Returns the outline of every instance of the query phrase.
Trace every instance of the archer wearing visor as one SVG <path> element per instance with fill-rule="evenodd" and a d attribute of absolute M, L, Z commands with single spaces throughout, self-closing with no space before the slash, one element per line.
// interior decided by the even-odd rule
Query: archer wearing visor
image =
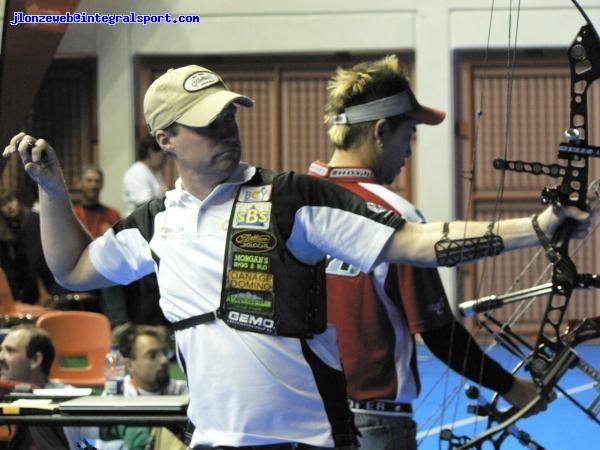
<path fill-rule="evenodd" d="M 341 113 L 334 116 L 331 122 L 335 125 L 348 124 L 354 124 L 374 121 L 378 119 L 387 118 L 404 115 L 413 119 L 419 123 L 431 125 L 436 125 L 440 123 L 444 120 L 445 116 L 444 112 L 420 105 L 417 101 L 413 93 L 407 85 L 406 90 L 399 93 L 365 103 L 347 107 Z"/>
<path fill-rule="evenodd" d="M 511 404 L 519 407 L 528 403 L 537 393 L 532 381 L 515 377 L 483 352 L 474 339 L 453 315 L 437 270 L 404 265 L 381 263 L 368 272 L 363 272 L 332 256 L 327 263 L 327 308 L 329 321 L 335 325 L 347 384 L 348 397 L 360 435 L 361 448 L 373 450 L 415 450 L 417 426 L 412 416 L 412 403 L 419 397 L 420 386 L 414 335 L 419 334 L 429 350 L 450 368 L 475 382 L 500 393 Z M 417 124 L 437 125 L 445 119 L 445 112 L 419 105 L 395 55 L 378 60 L 363 63 L 349 69 L 339 69 L 329 84 L 329 96 L 325 111 L 325 121 L 330 124 L 329 135 L 335 149 L 328 163 L 316 161 L 310 166 L 309 174 L 332 181 L 368 201 L 400 215 L 409 222 L 424 223 L 424 217 L 414 205 L 381 185 L 391 183 L 400 173 L 406 159 L 411 156 L 411 140 Z M 488 227 L 488 233 L 469 242 L 456 238 L 448 245 L 448 225 L 437 227 L 438 245 L 438 262 L 455 264 L 465 252 L 486 253 L 492 244 L 492 254 L 501 250 L 504 241 Z"/>

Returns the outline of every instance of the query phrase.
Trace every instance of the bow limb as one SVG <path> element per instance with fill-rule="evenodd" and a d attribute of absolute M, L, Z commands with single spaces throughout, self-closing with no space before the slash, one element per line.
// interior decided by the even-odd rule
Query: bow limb
<path fill-rule="evenodd" d="M 542 202 L 551 202 L 566 206 L 573 205 L 583 209 L 587 208 L 589 156 L 600 156 L 600 148 L 588 145 L 588 120 L 587 97 L 588 89 L 594 81 L 600 77 L 600 39 L 588 18 L 575 0 L 572 0 L 585 19 L 587 24 L 582 26 L 568 51 L 571 73 L 570 127 L 567 131 L 568 142 L 559 144 L 558 157 L 567 161 L 561 184 L 554 188 L 545 188 L 542 193 Z M 571 295 L 577 281 L 577 270 L 569 255 L 569 242 L 576 225 L 572 220 L 567 220 L 555 233 L 550 244 L 541 238 L 545 250 L 553 265 L 552 287 L 553 287 L 540 328 L 529 367 L 536 382 L 541 386 L 549 368 L 564 348 L 560 335 L 560 330 Z"/>
<path fill-rule="evenodd" d="M 505 432 L 510 427 L 519 420 L 527 416 L 529 412 L 535 409 L 542 400 L 544 398 L 542 393 L 540 393 L 523 408 L 509 415 L 509 417 L 498 425 L 487 430 L 471 440 L 464 445 L 462 445 L 456 448 L 458 450 L 465 450 L 473 448 L 480 448 L 482 443 L 492 440 L 497 435 Z M 536 444 L 534 448 L 542 450 L 544 448 Z M 500 445 L 504 439 L 504 435 L 501 438 Z M 499 446 L 494 445 L 495 448 L 499 448 Z"/>
<path fill-rule="evenodd" d="M 526 163 L 519 161 L 498 160 L 495 164 L 496 168 L 563 178 L 558 186 L 544 189 L 542 193 L 542 202 L 546 204 L 553 203 L 560 206 L 576 206 L 582 209 L 588 208 L 587 197 L 589 165 L 588 160 L 590 156 L 600 156 L 600 148 L 588 145 L 587 91 L 590 85 L 600 77 L 600 40 L 591 23 L 576 1 L 572 0 L 587 22 L 580 30 L 568 51 L 571 73 L 570 126 L 566 133 L 568 141 L 559 145 L 558 157 L 567 164 Z M 546 308 L 532 352 L 528 357 L 527 365 L 538 388 L 538 395 L 524 407 L 504 418 L 495 426 L 458 448 L 479 448 L 484 441 L 496 442 L 493 438 L 498 435 L 504 436 L 505 431 L 517 421 L 539 408 L 540 403 L 548 399 L 557 383 L 567 370 L 579 361 L 571 346 L 562 341 L 561 330 L 572 293 L 581 279 L 569 254 L 569 244 L 578 224 L 568 219 L 550 239 L 538 232 L 545 252 L 552 264 L 552 275 Z M 504 439 L 498 439 L 499 444 Z"/>

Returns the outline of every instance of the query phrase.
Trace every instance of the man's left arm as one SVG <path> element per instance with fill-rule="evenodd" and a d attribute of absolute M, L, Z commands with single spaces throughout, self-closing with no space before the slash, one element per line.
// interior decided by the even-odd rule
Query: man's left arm
<path fill-rule="evenodd" d="M 474 338 L 458 321 L 454 321 L 443 326 L 428 330 L 420 333 L 424 343 L 433 354 L 456 372 L 479 384 L 502 394 L 506 393 L 511 388 L 513 381 L 513 376 L 495 361 L 484 353 Z"/>
<path fill-rule="evenodd" d="M 484 353 L 474 338 L 457 320 L 441 327 L 422 332 L 421 336 L 425 344 L 433 354 L 456 372 L 464 376 L 474 382 L 499 393 L 507 402 L 516 407 L 521 408 L 531 401 L 537 394 L 536 386 L 532 381 L 514 376 L 506 370 L 496 361 Z M 545 402 L 538 409 L 539 411 L 545 409 Z"/>
<path fill-rule="evenodd" d="M 472 262 L 487 256 L 494 256 L 501 252 L 542 245 L 530 217 L 501 220 L 492 224 L 481 221 L 455 221 L 447 223 L 429 223 L 421 224 L 408 222 L 395 232 L 380 256 L 379 261 L 409 264 L 421 267 L 438 267 L 442 265 L 437 250 L 437 244 L 452 243 L 454 248 L 461 250 L 456 261 L 451 265 Z M 578 223 L 572 237 L 580 239 L 586 237 L 590 222 L 590 213 L 572 206 L 564 208 L 550 205 L 537 218 L 539 232 L 550 238 L 566 219 L 575 219 Z M 474 243 L 487 237 L 497 239 L 499 246 L 480 245 L 476 248 Z M 496 250 L 493 254 L 482 253 L 480 248 Z"/>

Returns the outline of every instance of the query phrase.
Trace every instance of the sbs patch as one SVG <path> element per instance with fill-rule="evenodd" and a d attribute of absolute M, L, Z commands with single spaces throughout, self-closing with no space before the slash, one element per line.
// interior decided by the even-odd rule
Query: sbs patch
<path fill-rule="evenodd" d="M 236 204 L 232 227 L 235 228 L 239 228 L 258 229 L 265 230 L 269 229 L 271 210 L 271 202 L 255 202 L 253 203 L 238 203 Z"/>

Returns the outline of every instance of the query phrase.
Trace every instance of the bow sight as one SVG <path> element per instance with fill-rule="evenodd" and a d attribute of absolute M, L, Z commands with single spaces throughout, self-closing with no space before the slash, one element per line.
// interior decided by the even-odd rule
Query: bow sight
<path fill-rule="evenodd" d="M 587 407 L 580 404 L 558 386 L 558 382 L 569 368 L 579 367 L 600 386 L 600 372 L 579 358 L 573 347 L 586 340 L 600 338 L 600 317 L 570 322 L 566 331 L 560 331 L 573 289 L 600 288 L 600 276 L 593 274 L 579 274 L 568 253 L 569 242 L 576 225 L 574 220 L 566 220 L 551 238 L 546 238 L 538 227 L 538 235 L 553 269 L 551 283 L 500 296 L 490 296 L 464 303 L 458 306 L 465 316 L 500 307 L 510 302 L 519 301 L 545 294 L 549 295 L 545 312 L 535 343 L 532 347 L 505 325 L 487 315 L 487 319 L 501 330 L 494 333 L 489 324 L 483 324 L 510 351 L 522 358 L 538 389 L 538 395 L 521 410 L 498 411 L 494 402 L 486 404 L 478 395 L 472 394 L 479 404 L 472 408 L 474 412 L 487 417 L 489 429 L 474 438 L 454 435 L 451 430 L 443 430 L 442 439 L 448 441 L 450 449 L 463 450 L 473 448 L 481 449 L 484 442 L 488 442 L 497 450 L 508 436 L 516 437 L 522 445 L 530 448 L 544 449 L 526 433 L 515 427 L 515 422 L 531 413 L 544 401 L 552 397 L 555 388 L 560 391 L 590 418 L 600 425 L 600 394 Z M 583 210 L 589 207 L 587 200 L 589 167 L 588 157 L 600 157 L 600 147 L 589 145 L 587 93 L 592 83 L 600 77 L 600 39 L 591 21 L 577 2 L 571 0 L 587 22 L 580 29 L 568 50 L 571 80 L 570 93 L 570 124 L 565 133 L 567 141 L 558 145 L 558 156 L 565 164 L 516 161 L 496 159 L 493 166 L 497 169 L 561 178 L 560 184 L 542 189 L 541 203 L 562 206 L 575 206 Z M 535 216 L 532 224 L 536 227 Z"/>

